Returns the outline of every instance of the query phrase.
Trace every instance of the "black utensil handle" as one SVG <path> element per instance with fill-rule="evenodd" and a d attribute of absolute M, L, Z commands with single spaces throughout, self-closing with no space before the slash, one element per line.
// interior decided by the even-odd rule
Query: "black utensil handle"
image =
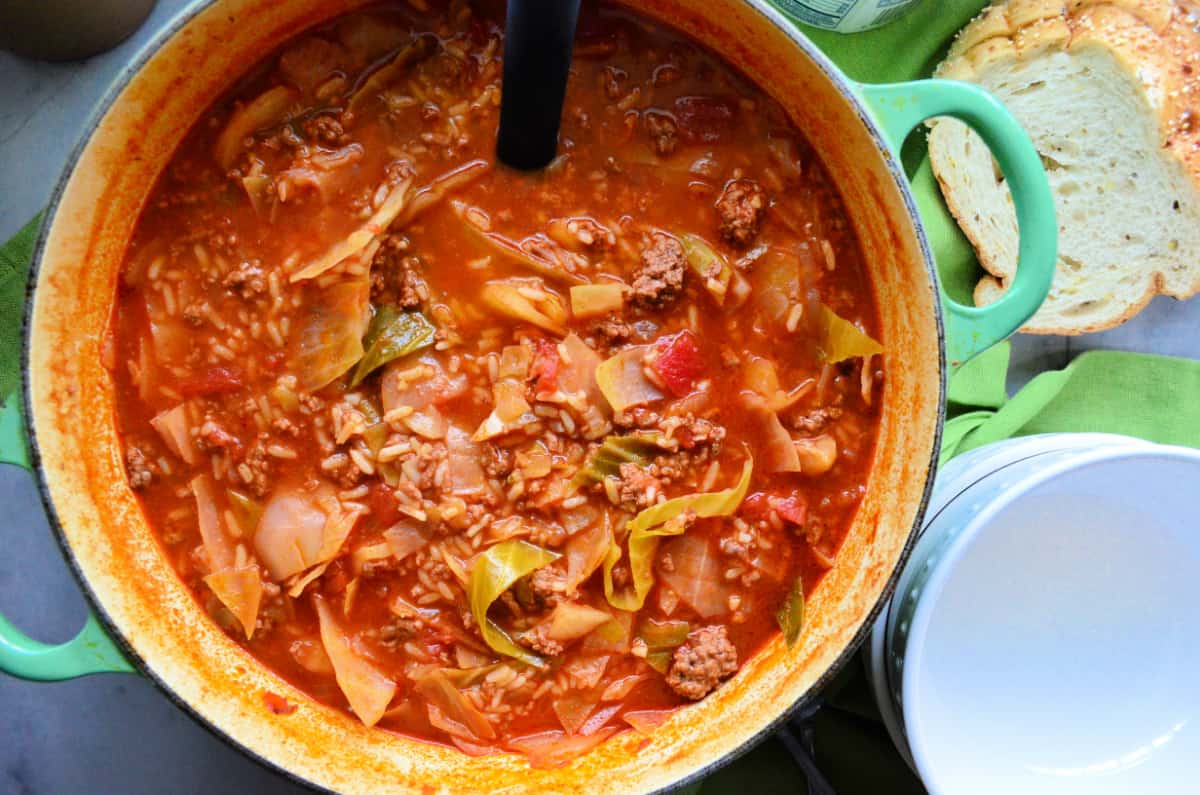
<path fill-rule="evenodd" d="M 508 0 L 501 109 L 496 153 L 500 161 L 515 168 L 526 170 L 540 169 L 556 156 L 558 134 L 579 9 L 579 0 Z"/>

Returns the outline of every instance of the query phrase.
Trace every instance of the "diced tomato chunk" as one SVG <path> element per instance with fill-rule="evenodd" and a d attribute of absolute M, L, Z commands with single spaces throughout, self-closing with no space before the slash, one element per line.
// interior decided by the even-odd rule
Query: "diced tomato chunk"
<path fill-rule="evenodd" d="M 690 394 L 696 381 L 704 372 L 704 363 L 694 335 L 688 329 L 673 335 L 659 338 L 654 345 L 656 355 L 650 365 L 671 393 L 678 397 Z"/>
<path fill-rule="evenodd" d="M 393 490 L 384 483 L 376 481 L 369 488 L 366 498 L 366 502 L 370 510 L 370 515 L 380 526 L 389 527 L 396 523 L 402 516 Z"/>
<path fill-rule="evenodd" d="M 241 390 L 244 384 L 241 374 L 237 370 L 221 367 L 214 367 L 201 374 L 193 376 L 180 382 L 178 390 L 185 397 L 208 396 L 233 393 Z"/>
<path fill-rule="evenodd" d="M 759 520 L 765 518 L 770 509 L 769 500 L 769 495 L 763 492 L 755 492 L 744 499 L 739 512 L 745 517 L 754 520 Z"/>
<path fill-rule="evenodd" d="M 798 526 L 803 526 L 807 518 L 807 502 L 799 493 L 786 497 L 773 497 L 769 500 L 771 506 L 783 520 Z"/>
<path fill-rule="evenodd" d="M 807 501 L 802 494 L 795 492 L 786 496 L 757 492 L 746 497 L 739 511 L 745 518 L 753 520 L 764 520 L 771 511 L 775 511 L 782 520 L 802 528 L 807 519 Z"/>
<path fill-rule="evenodd" d="M 690 142 L 715 143 L 723 141 L 730 135 L 735 123 L 737 111 L 737 104 L 732 98 L 711 96 L 683 96 L 676 99 L 674 105 L 674 112 L 680 131 Z"/>
<path fill-rule="evenodd" d="M 546 394 L 554 392 L 557 387 L 557 383 L 560 361 L 556 344 L 550 340 L 540 339 L 535 342 L 535 349 L 530 371 L 530 376 L 535 385 L 537 394 Z"/>

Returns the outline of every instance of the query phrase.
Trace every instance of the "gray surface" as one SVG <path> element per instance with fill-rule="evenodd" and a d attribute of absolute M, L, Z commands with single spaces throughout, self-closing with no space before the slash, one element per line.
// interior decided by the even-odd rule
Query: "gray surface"
<path fill-rule="evenodd" d="M 0 793 L 291 793 L 303 790 L 247 760 L 196 725 L 147 682 L 134 676 L 105 676 L 58 684 L 37 685 L 0 677 Z M 0 240 L 6 239 L 42 207 L 95 102 L 135 51 L 185 5 L 185 0 L 160 0 L 154 14 L 132 38 L 113 52 L 76 64 L 49 64 L 27 61 L 0 52 Z M 41 639 L 54 642 L 67 639 L 83 623 L 84 603 L 54 544 L 28 476 L 11 468 L 0 466 L 0 529 L 4 552 L 0 560 L 0 610 Z M 1121 329 L 1067 341 L 1060 338 L 1018 338 L 1015 347 L 1011 386 L 1018 385 L 1038 370 L 1063 366 L 1074 351 L 1103 347 L 1194 356 L 1199 355 L 1200 302 L 1185 305 L 1158 298 L 1152 307 Z"/>

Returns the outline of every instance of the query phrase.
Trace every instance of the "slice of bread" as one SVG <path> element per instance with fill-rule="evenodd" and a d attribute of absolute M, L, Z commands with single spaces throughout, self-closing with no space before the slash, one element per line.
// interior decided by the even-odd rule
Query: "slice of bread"
<path fill-rule="evenodd" d="M 1080 334 L 1114 327 L 1132 317 L 1158 293 L 1185 299 L 1200 290 L 1200 45 L 1200 22 L 1168 0 L 1011 0 L 990 6 L 959 34 L 937 76 L 978 83 L 998 97 L 1026 128 L 1043 160 L 1055 199 L 1059 232 L 1059 258 L 1049 298 L 1021 331 L 1051 334 Z M 1018 234 L 1009 191 L 988 150 L 978 136 L 957 120 L 937 119 L 930 124 L 929 147 L 932 166 L 950 208 L 988 273 L 976 287 L 975 302 L 981 306 L 999 298 L 1015 273 Z"/>

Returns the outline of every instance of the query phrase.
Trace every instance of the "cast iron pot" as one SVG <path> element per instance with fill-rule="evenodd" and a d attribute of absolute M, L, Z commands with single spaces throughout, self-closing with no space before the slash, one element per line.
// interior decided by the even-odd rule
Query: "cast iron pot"
<path fill-rule="evenodd" d="M 141 672 L 212 730 L 278 770 L 318 787 L 353 793 L 422 792 L 648 792 L 670 788 L 727 762 L 770 732 L 852 655 L 893 586 L 929 493 L 943 419 L 946 372 L 1009 334 L 1035 311 L 1049 288 L 1055 261 L 1055 210 L 1037 154 L 1015 121 L 990 96 L 971 86 L 943 81 L 867 86 L 850 82 L 788 21 L 763 0 L 642 0 L 637 10 L 681 29 L 724 56 L 780 101 L 824 158 L 857 230 L 881 312 L 886 369 L 879 437 L 865 497 L 835 565 L 812 595 L 802 642 L 790 649 L 776 639 L 708 699 L 680 710 L 653 735 L 624 734 L 558 770 L 532 770 L 520 756 L 467 757 L 458 751 L 367 728 L 347 714 L 315 702 L 256 662 L 210 620 L 172 570 L 127 483 L 114 421 L 114 387 L 102 353 L 124 251 L 147 193 L 191 125 L 247 67 L 300 30 L 361 4 L 361 0 L 215 0 L 194 5 L 141 53 L 105 95 L 55 192 L 34 258 L 24 337 L 24 420 L 11 404 L 0 418 L 2 459 L 32 468 L 59 541 L 95 611 L 78 637 L 58 647 L 37 644 L 0 617 L 0 670 L 44 681 L 114 671 Z M 929 116 L 953 115 L 974 126 L 991 148 L 1012 189 L 1021 234 L 1020 265 L 1015 283 L 998 303 L 979 309 L 951 302 L 940 290 L 928 244 L 896 153 L 905 136 Z M 263 701 L 269 691 L 299 706 L 291 716 L 275 715 Z"/>

